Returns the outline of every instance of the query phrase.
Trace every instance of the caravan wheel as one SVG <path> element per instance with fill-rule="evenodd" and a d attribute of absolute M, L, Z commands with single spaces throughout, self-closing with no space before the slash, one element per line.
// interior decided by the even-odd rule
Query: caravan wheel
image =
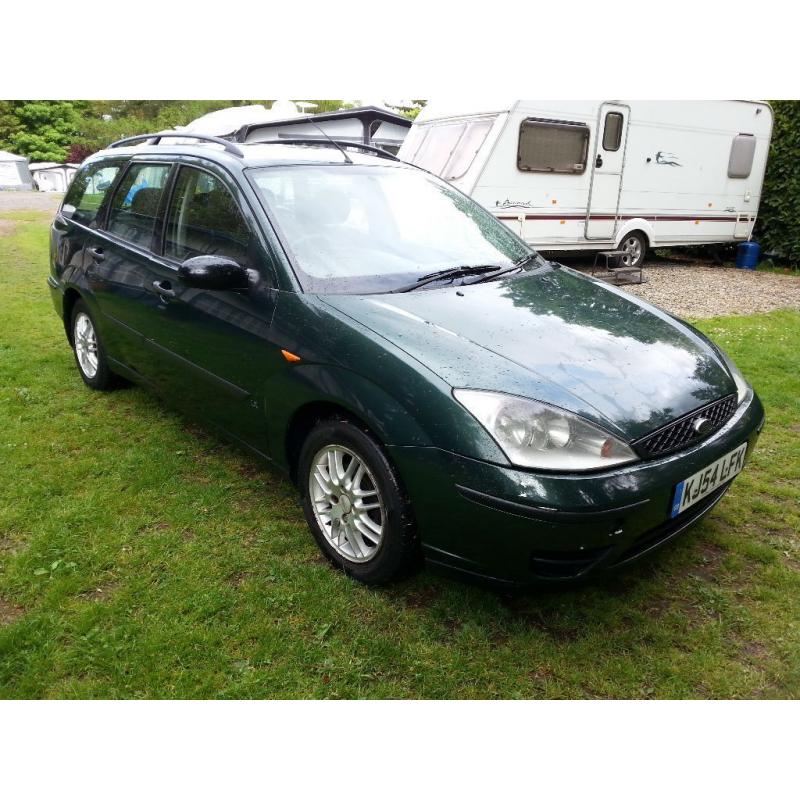
<path fill-rule="evenodd" d="M 637 231 L 626 235 L 623 239 L 618 249 L 622 250 L 626 253 L 621 258 L 621 266 L 630 267 L 640 267 L 645 257 L 646 253 L 647 242 L 644 235 Z"/>

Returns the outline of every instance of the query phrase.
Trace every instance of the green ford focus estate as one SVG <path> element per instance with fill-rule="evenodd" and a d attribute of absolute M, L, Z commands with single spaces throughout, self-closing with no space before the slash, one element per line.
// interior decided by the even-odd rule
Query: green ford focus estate
<path fill-rule="evenodd" d="M 324 555 L 363 583 L 388 582 L 424 560 L 505 586 L 568 580 L 631 563 L 675 537 L 716 505 L 743 467 L 765 420 L 760 400 L 724 353 L 690 325 L 620 290 L 544 259 L 483 208 L 438 178 L 369 147 L 330 141 L 241 144 L 219 139 L 161 134 L 124 140 L 85 161 L 52 225 L 50 288 L 83 380 L 92 389 L 107 390 L 123 379 L 151 387 L 289 475 L 299 488 L 308 525 Z"/>

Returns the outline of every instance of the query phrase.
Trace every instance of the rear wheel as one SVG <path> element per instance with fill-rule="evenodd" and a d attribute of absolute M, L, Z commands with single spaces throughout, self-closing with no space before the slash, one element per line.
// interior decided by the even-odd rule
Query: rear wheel
<path fill-rule="evenodd" d="M 395 471 L 379 445 L 372 437 L 348 420 L 337 419 L 320 422 L 309 434 L 301 451 L 299 473 L 305 516 L 319 547 L 329 560 L 348 574 L 365 584 L 382 584 L 398 578 L 415 563 L 418 549 L 411 508 Z"/>
<path fill-rule="evenodd" d="M 646 254 L 647 242 L 643 234 L 637 231 L 625 235 L 622 240 L 618 249 L 625 253 L 621 258 L 620 266 L 629 267 L 640 267 L 644 260 Z"/>
<path fill-rule="evenodd" d="M 72 311 L 71 328 L 71 341 L 76 361 L 81 377 L 86 385 L 93 389 L 103 391 L 114 388 L 116 377 L 109 368 L 105 352 L 93 318 L 83 300 L 79 300 L 75 304 Z"/>

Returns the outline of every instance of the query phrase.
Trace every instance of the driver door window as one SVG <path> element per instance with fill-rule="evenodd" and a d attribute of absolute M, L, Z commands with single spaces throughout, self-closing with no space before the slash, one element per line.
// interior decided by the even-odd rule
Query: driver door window
<path fill-rule="evenodd" d="M 179 171 L 169 208 L 163 255 L 178 261 L 201 255 L 217 255 L 229 258 L 244 266 L 250 266 L 249 252 L 251 241 L 249 229 L 233 197 L 219 179 L 205 171 L 190 167 L 182 166 Z"/>

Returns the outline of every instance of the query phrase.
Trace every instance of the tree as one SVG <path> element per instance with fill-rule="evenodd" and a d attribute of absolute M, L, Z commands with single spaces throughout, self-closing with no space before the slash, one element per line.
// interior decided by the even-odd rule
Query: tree
<path fill-rule="evenodd" d="M 25 156 L 34 161 L 53 161 L 62 162 L 66 159 L 69 146 L 76 135 L 79 116 L 74 103 L 66 101 L 19 101 L 3 101 L 0 110 L 0 147 Z"/>

